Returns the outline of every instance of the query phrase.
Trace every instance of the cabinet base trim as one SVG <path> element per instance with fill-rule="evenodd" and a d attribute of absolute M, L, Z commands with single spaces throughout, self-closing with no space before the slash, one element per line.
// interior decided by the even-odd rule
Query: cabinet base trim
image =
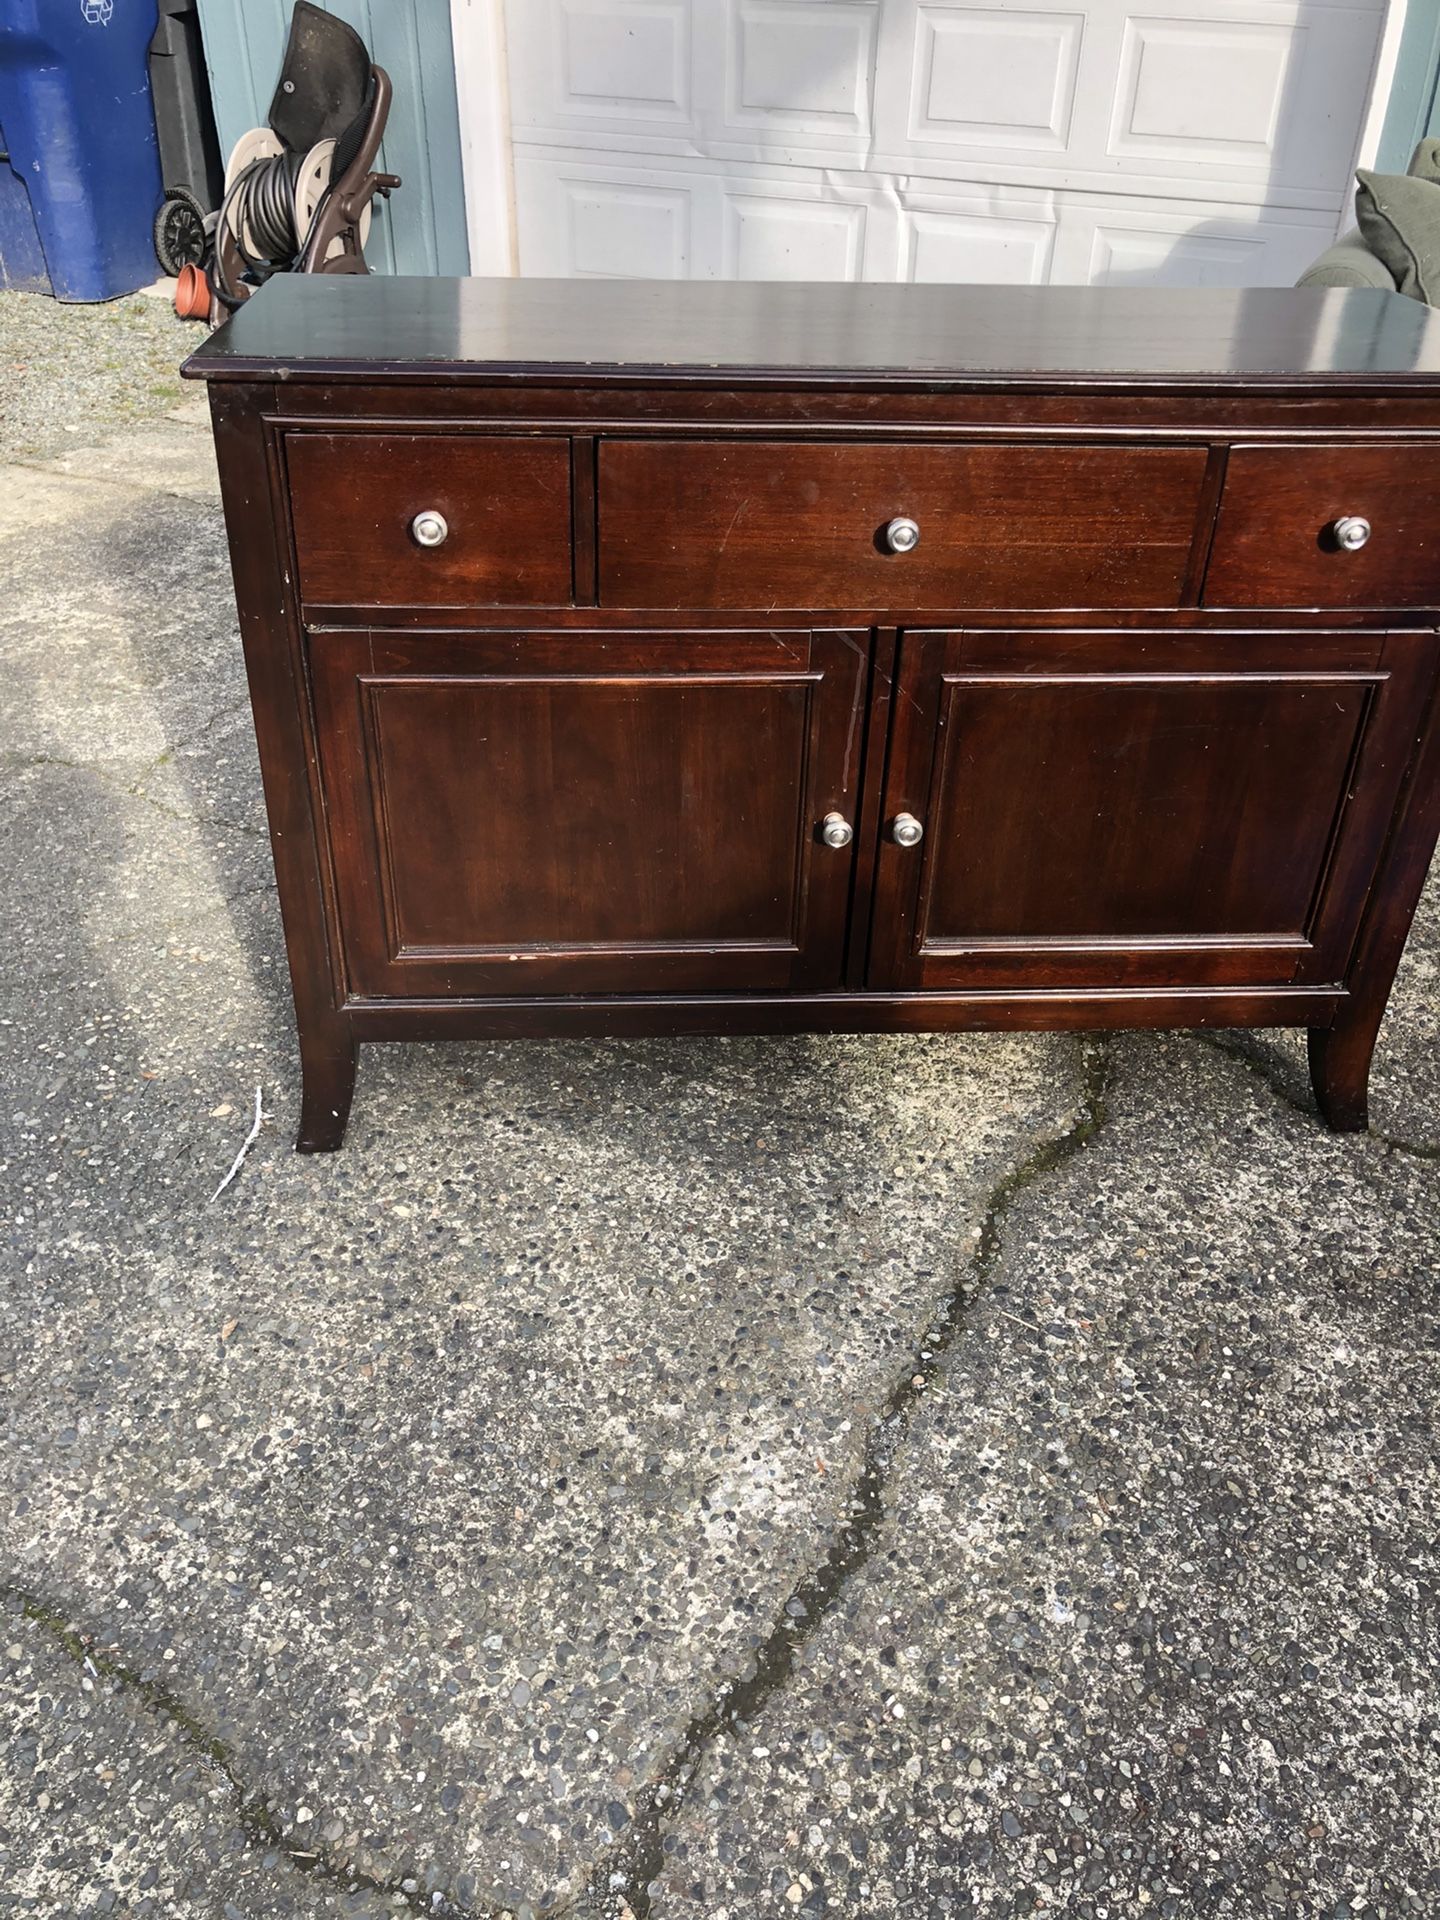
<path fill-rule="evenodd" d="M 1205 1027 L 1329 1026 L 1347 997 L 1341 988 L 1142 991 L 936 993 L 893 995 L 863 993 L 650 997 L 634 996 L 428 1001 L 349 1001 L 342 1011 L 357 1038 L 366 1041 L 520 1037 L 654 1037 L 730 1033 L 1021 1030 L 1103 1030 Z"/>

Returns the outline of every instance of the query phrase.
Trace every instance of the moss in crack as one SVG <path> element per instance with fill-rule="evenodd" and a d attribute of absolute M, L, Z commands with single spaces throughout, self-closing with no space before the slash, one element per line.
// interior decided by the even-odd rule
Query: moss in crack
<path fill-rule="evenodd" d="M 1372 1132 L 1389 1151 L 1430 1162 L 1440 1162 L 1440 1142 L 1419 1142 L 1407 1140 L 1372 1128 Z"/>
<path fill-rule="evenodd" d="M 1105 1122 L 1110 1074 L 1110 1049 L 1104 1036 L 1084 1042 L 1081 1094 L 1075 1118 L 1065 1132 L 1042 1143 L 994 1185 L 985 1204 L 973 1257 L 965 1262 L 891 1390 L 869 1435 L 848 1515 L 825 1556 L 786 1597 L 746 1676 L 726 1683 L 690 1720 L 660 1772 L 639 1801 L 630 1832 L 592 1873 L 587 1899 L 597 1903 L 621 1889 L 634 1920 L 651 1920 L 651 1886 L 663 1868 L 665 1822 L 680 1806 L 713 1741 L 749 1724 L 790 1677 L 800 1650 L 837 1605 L 852 1577 L 865 1566 L 885 1517 L 886 1490 L 919 1403 L 935 1380 L 966 1321 L 967 1310 L 993 1274 L 1001 1252 L 1006 1221 L 1019 1197 L 1082 1150 Z"/>
<path fill-rule="evenodd" d="M 15 1607 L 88 1673 L 113 1683 L 171 1726 L 179 1737 L 224 1782 L 233 1799 L 237 1823 L 254 1845 L 278 1852 L 297 1872 L 331 1883 L 345 1892 L 369 1892 L 379 1895 L 398 1909 L 431 1916 L 431 1920 L 475 1920 L 476 1910 L 461 1908 L 442 1894 L 424 1892 L 419 1876 L 406 1874 L 387 1881 L 334 1861 L 317 1849 L 303 1846 L 280 1822 L 269 1799 L 246 1785 L 232 1754 L 168 1686 L 130 1666 L 113 1653 L 90 1643 L 59 1609 L 30 1590 L 6 1581 L 0 1584 L 0 1600 Z M 486 1920 L 500 1920 L 499 1910 L 492 1910 Z"/>

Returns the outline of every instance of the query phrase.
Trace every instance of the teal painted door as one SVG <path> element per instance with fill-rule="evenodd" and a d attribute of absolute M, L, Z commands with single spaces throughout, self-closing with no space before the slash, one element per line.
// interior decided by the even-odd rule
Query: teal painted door
<path fill-rule="evenodd" d="M 366 250 L 367 262 L 377 271 L 424 275 L 466 274 L 469 266 L 449 0 L 321 0 L 327 9 L 355 27 L 393 83 L 394 98 L 377 169 L 398 174 L 404 182 L 389 204 L 377 198 L 375 223 Z M 291 14 L 290 0 L 198 0 L 222 154 L 227 156 L 242 133 L 265 122 L 278 77 Z"/>
<path fill-rule="evenodd" d="M 1375 166 L 1382 172 L 1404 173 L 1417 142 L 1425 136 L 1440 134 L 1440 0 L 1409 0 L 1389 103 Z"/>

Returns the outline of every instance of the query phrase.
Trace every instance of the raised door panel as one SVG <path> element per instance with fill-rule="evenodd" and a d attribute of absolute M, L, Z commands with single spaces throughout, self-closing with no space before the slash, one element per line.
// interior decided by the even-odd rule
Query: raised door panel
<path fill-rule="evenodd" d="M 1436 640 L 1429 634 L 1188 633 L 907 634 L 903 644 L 884 816 L 916 815 L 925 837 L 908 849 L 885 835 L 879 865 L 871 984 L 908 988 L 1280 986 L 1339 981 L 1435 670 Z"/>
<path fill-rule="evenodd" d="M 853 813 L 866 636 L 819 633 L 383 635 L 327 632 L 311 636 L 312 675 L 347 979 L 353 995 L 428 996 L 818 988 L 838 984 L 852 859 L 819 839 L 826 813 Z"/>
<path fill-rule="evenodd" d="M 1196 447 L 829 444 L 782 442 L 613 441 L 600 447 L 598 544 L 601 604 L 640 608 L 697 605 L 721 607 L 1166 607 L 1177 603 L 1191 552 L 1206 454 Z M 903 516 L 918 523 L 920 543 L 907 553 L 886 550 L 886 524 Z"/>

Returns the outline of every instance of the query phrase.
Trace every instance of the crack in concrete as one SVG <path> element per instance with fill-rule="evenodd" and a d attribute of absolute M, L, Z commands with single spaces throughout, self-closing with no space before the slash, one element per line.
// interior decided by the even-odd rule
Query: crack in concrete
<path fill-rule="evenodd" d="M 123 432 L 89 447 L 53 455 L 20 453 L 0 457 L 0 464 L 84 489 L 99 487 L 121 492 L 131 498 L 137 493 L 163 499 L 176 500 L 219 512 L 221 505 L 218 488 L 202 492 L 161 485 L 137 476 L 97 473 L 92 470 L 78 471 L 59 465 L 60 461 L 109 452 L 119 446 L 126 436 Z M 209 424 L 176 422 L 162 415 L 133 423 L 134 428 L 142 430 L 167 424 L 182 433 L 210 437 Z"/>
<path fill-rule="evenodd" d="M 369 1892 L 411 1912 L 445 1920 L 507 1920 L 501 1909 L 461 1908 L 440 1892 L 425 1893 L 418 1873 L 408 1871 L 386 1880 L 333 1860 L 319 1847 L 304 1847 L 276 1819 L 271 1798 L 247 1785 L 236 1761 L 221 1740 L 205 1726 L 173 1690 L 90 1642 L 59 1609 L 28 1589 L 11 1582 L 0 1582 L 0 1600 L 19 1608 L 24 1617 L 42 1629 L 69 1659 L 92 1675 L 112 1681 L 172 1727 L 179 1738 L 223 1780 L 232 1795 L 237 1823 L 254 1846 L 277 1851 L 296 1871 L 332 1884 L 348 1893 Z"/>
<path fill-rule="evenodd" d="M 185 752 L 196 745 L 210 734 L 220 722 L 243 713 L 248 715 L 251 710 L 251 698 L 248 691 L 234 701 L 214 710 L 193 734 L 173 743 L 170 749 L 171 756 Z"/>
<path fill-rule="evenodd" d="M 1193 1037 L 1216 1053 L 1240 1065 L 1292 1111 L 1313 1122 L 1323 1124 L 1318 1107 L 1310 1097 L 1298 1095 L 1281 1080 L 1264 1058 L 1209 1032 L 1195 1030 Z M 1440 1142 L 1413 1141 L 1371 1125 L 1367 1132 L 1356 1137 L 1363 1140 L 1368 1138 L 1388 1150 L 1426 1161 L 1440 1161 Z"/>
<path fill-rule="evenodd" d="M 175 823 L 196 827 L 215 826 L 259 839 L 268 839 L 268 830 L 214 813 L 188 813 L 170 806 L 143 790 L 142 782 L 170 763 L 177 751 L 183 751 L 186 744 L 182 742 L 179 747 L 168 747 L 157 757 L 140 767 L 136 785 L 126 785 L 121 777 L 102 762 L 73 760 L 56 754 L 0 754 L 0 773 L 47 769 L 84 772 Z"/>
<path fill-rule="evenodd" d="M 219 896 L 223 904 L 228 907 L 248 899 L 278 893 L 274 880 L 266 880 L 241 887 L 230 893 Z"/>
<path fill-rule="evenodd" d="M 218 814 L 208 813 L 188 813 L 170 806 L 136 787 L 121 789 L 130 797 L 176 823 L 197 828 L 213 826 L 257 839 L 268 840 L 268 831 Z"/>
<path fill-rule="evenodd" d="M 20 771 L 49 768 L 67 770 L 100 772 L 99 767 L 94 764 L 69 759 L 56 755 L 42 753 L 28 754 L 10 751 L 0 753 L 0 771 Z"/>
<path fill-rule="evenodd" d="M 1042 1143 L 995 1183 L 986 1202 L 975 1250 L 936 1310 L 886 1399 L 868 1437 L 849 1513 L 823 1559 L 787 1595 L 747 1677 L 724 1682 L 709 1703 L 695 1713 L 639 1805 L 630 1834 L 594 1868 L 585 1892 L 555 1913 L 574 1912 L 579 1900 L 594 1901 L 620 1893 L 633 1920 L 652 1920 L 652 1885 L 663 1869 L 666 1822 L 680 1807 L 714 1741 L 749 1724 L 790 1677 L 799 1651 L 835 1609 L 853 1577 L 865 1566 L 886 1513 L 886 1491 L 917 1409 L 966 1324 L 967 1310 L 996 1269 L 1005 1223 L 1017 1200 L 1040 1180 L 1063 1166 L 1093 1138 L 1106 1118 L 1111 1059 L 1108 1037 L 1095 1035 L 1084 1043 L 1081 1094 L 1075 1120 L 1063 1133 Z"/>
<path fill-rule="evenodd" d="M 619 1892 L 633 1920 L 652 1920 L 651 1885 L 663 1869 L 665 1832 L 716 1739 L 747 1726 L 788 1681 L 801 1648 L 835 1610 L 854 1576 L 865 1566 L 886 1515 L 886 1493 L 918 1407 L 966 1325 L 967 1310 L 993 1274 L 1001 1252 L 1005 1224 L 1018 1198 L 1081 1151 L 1105 1123 L 1111 1060 L 1108 1036 L 1095 1036 L 1084 1042 L 1081 1089 L 1075 1118 L 1063 1133 L 1042 1142 L 993 1184 L 983 1211 L 975 1248 L 933 1314 L 882 1406 L 867 1440 L 849 1512 L 823 1559 L 787 1595 L 747 1674 L 722 1683 L 709 1703 L 692 1716 L 662 1769 L 643 1797 L 629 1835 L 591 1870 L 586 1887 L 572 1899 L 551 1909 L 552 1920 L 598 1898 L 608 1902 Z M 233 1755 L 172 1690 L 87 1641 L 59 1610 L 25 1588 L 0 1581 L 0 1594 L 46 1632 L 74 1662 L 120 1686 L 173 1726 L 179 1737 L 222 1777 L 233 1798 L 238 1823 L 255 1845 L 275 1849 L 297 1870 L 351 1892 L 368 1891 L 433 1920 L 509 1920 L 513 1908 L 460 1906 L 443 1892 L 425 1893 L 413 1871 L 384 1880 L 331 1859 L 322 1849 L 301 1847 L 276 1819 L 271 1798 L 248 1786 Z"/>

